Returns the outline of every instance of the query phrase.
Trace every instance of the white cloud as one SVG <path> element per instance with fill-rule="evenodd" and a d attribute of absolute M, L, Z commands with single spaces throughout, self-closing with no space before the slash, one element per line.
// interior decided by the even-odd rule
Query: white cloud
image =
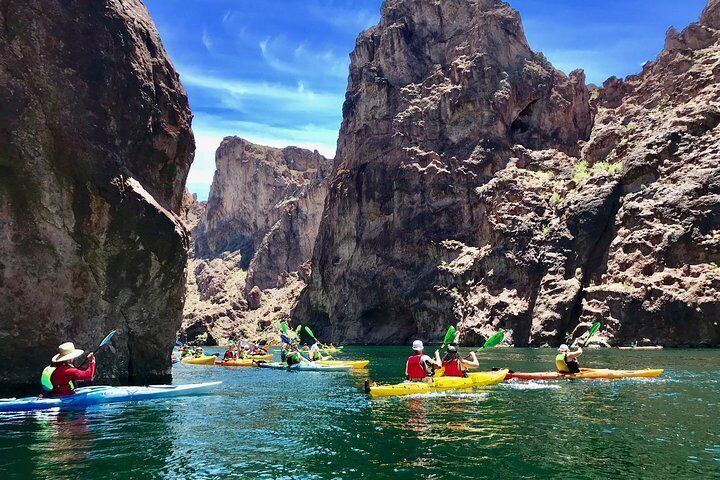
<path fill-rule="evenodd" d="M 312 2 L 308 4 L 308 11 L 315 17 L 339 30 L 348 31 L 359 31 L 367 29 L 379 23 L 380 15 L 379 11 L 364 9 L 348 8 L 338 5 L 332 0 L 326 0 L 322 2 Z"/>
<path fill-rule="evenodd" d="M 178 70 L 182 72 L 181 79 L 183 83 L 213 91 L 223 96 L 226 106 L 231 107 L 237 105 L 239 110 L 241 107 L 229 99 L 256 99 L 260 98 L 281 101 L 284 109 L 290 111 L 325 112 L 339 110 L 344 100 L 343 96 L 330 93 L 317 93 L 305 87 L 301 90 L 296 87 L 292 87 L 276 84 L 262 83 L 222 78 L 196 73 L 189 69 L 179 68 Z"/>
<path fill-rule="evenodd" d="M 202 35 L 201 40 L 203 44 L 208 51 L 212 51 L 213 43 L 212 39 L 211 39 L 206 27 L 204 27 Z"/>
<path fill-rule="evenodd" d="M 258 43 L 263 58 L 267 65 L 276 71 L 297 76 L 310 77 L 325 77 L 346 78 L 349 70 L 349 54 L 338 55 L 331 48 L 317 51 L 309 49 L 305 42 L 293 47 L 282 37 L 269 38 L 268 37 Z M 282 55 L 292 50 L 292 56 Z"/>

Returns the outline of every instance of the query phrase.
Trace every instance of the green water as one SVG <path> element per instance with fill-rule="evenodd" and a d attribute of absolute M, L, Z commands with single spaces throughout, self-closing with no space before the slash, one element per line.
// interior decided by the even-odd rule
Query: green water
<path fill-rule="evenodd" d="M 183 365 L 175 365 L 175 383 L 224 381 L 215 395 L 133 404 L 104 405 L 68 413 L 0 414 L 0 478 L 336 478 L 658 478 L 720 478 L 720 350 L 688 350 L 633 352 L 609 350 L 587 352 L 583 359 L 585 366 L 638 368 L 665 367 L 667 372 L 659 379 L 511 383 L 471 391 L 371 400 L 360 390 L 366 377 L 382 382 L 399 381 L 407 349 L 392 347 L 349 347 L 344 358 L 371 358 L 370 369 L 353 373 L 315 373 Z M 483 367 L 503 366 L 526 371 L 552 366 L 553 351 L 545 349 L 494 349 L 480 357 Z"/>

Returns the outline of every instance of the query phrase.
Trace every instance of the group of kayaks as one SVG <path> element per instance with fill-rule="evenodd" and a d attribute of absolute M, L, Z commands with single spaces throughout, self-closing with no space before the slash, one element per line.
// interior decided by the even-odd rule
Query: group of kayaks
<path fill-rule="evenodd" d="M 305 362 L 290 366 L 283 362 L 272 362 L 273 354 L 269 353 L 265 355 L 253 355 L 246 358 L 231 360 L 221 360 L 215 355 L 192 357 L 186 357 L 181 360 L 182 363 L 194 365 L 214 365 L 228 367 L 254 367 L 271 369 L 290 370 L 313 371 L 342 371 L 364 369 L 371 362 L 367 360 L 318 360 L 314 362 Z M 333 350 L 337 353 L 342 351 L 342 347 L 336 347 L 331 350 Z"/>
<path fill-rule="evenodd" d="M 429 393 L 435 391 L 463 389 L 492 385 L 505 381 L 547 381 L 581 379 L 602 379 L 647 378 L 656 377 L 663 373 L 663 369 L 620 370 L 583 368 L 578 374 L 563 374 L 555 372 L 516 372 L 506 369 L 470 373 L 462 377 L 439 376 L 433 377 L 428 381 L 412 382 L 406 381 L 395 384 L 379 385 L 366 382 L 365 389 L 373 397 L 385 397 Z M 124 386 L 120 387 L 106 386 L 79 387 L 73 395 L 61 397 L 36 397 L 0 399 L 0 412 L 34 411 L 39 410 L 77 408 L 106 403 L 129 402 L 207 393 L 222 382 L 212 382 L 181 385 L 154 385 L 142 387 Z M 265 355 L 255 355 L 244 359 L 223 361 L 214 355 L 182 358 L 181 362 L 192 365 L 215 365 L 227 367 L 247 367 L 251 366 L 268 369 L 299 371 L 316 371 L 333 372 L 363 369 L 368 366 L 370 360 L 321 360 L 288 366 L 286 362 L 272 362 L 273 355 L 269 353 Z M 335 348 L 335 353 L 341 352 L 341 348 Z"/>

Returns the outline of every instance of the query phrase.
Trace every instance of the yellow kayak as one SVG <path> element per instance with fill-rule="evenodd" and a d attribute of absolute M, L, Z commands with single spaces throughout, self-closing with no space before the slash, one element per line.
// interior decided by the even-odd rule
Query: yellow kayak
<path fill-rule="evenodd" d="M 469 388 L 490 385 L 499 383 L 503 381 L 508 372 L 507 368 L 502 370 L 482 372 L 469 373 L 467 377 L 441 377 L 435 378 L 430 382 L 407 382 L 391 385 L 386 385 L 368 386 L 367 389 L 372 397 L 389 396 L 395 396 L 428 393 L 434 391 L 453 389 Z"/>
<path fill-rule="evenodd" d="M 214 356 L 203 356 L 201 357 L 186 357 L 181 360 L 182 362 L 187 364 L 202 365 L 213 365 L 218 357 Z"/>
<path fill-rule="evenodd" d="M 272 360 L 273 356 L 271 353 L 266 355 L 257 355 L 242 359 L 223 361 L 225 360 L 216 361 L 215 364 L 221 366 L 244 366 L 242 367 L 250 366 L 254 366 L 254 363 L 260 361 L 268 361 Z"/>
<path fill-rule="evenodd" d="M 352 369 L 362 369 L 366 367 L 370 362 L 369 360 L 342 361 L 343 360 L 321 360 L 314 362 L 322 365 L 340 365 L 351 366 Z"/>

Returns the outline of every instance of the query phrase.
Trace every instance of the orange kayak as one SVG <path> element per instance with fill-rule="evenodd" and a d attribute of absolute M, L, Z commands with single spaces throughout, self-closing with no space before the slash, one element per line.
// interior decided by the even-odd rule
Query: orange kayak
<path fill-rule="evenodd" d="M 656 377 L 663 373 L 664 369 L 626 370 L 596 369 L 584 368 L 580 373 L 574 374 L 561 374 L 557 372 L 511 372 L 507 374 L 506 379 L 531 380 L 550 380 L 573 379 L 610 379 L 633 378 L 647 378 Z"/>
<path fill-rule="evenodd" d="M 662 350 L 664 346 L 634 346 L 636 347 L 630 346 L 620 346 L 622 347 L 618 347 L 618 349 L 623 350 Z"/>

